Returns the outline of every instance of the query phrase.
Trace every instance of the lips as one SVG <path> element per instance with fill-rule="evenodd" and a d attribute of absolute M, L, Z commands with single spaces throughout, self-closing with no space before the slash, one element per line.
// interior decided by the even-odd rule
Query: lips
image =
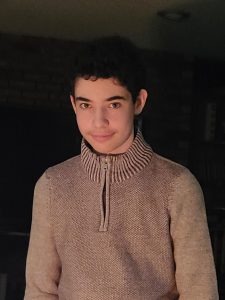
<path fill-rule="evenodd" d="M 109 134 L 93 134 L 91 135 L 93 139 L 97 141 L 102 142 L 109 140 L 113 135 L 115 133 L 111 133 Z"/>

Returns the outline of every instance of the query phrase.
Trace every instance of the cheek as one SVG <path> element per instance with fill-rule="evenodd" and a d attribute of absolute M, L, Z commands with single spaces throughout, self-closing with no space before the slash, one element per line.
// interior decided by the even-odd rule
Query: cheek
<path fill-rule="evenodd" d="M 119 115 L 118 113 L 118 120 L 122 123 L 132 123 L 134 118 L 134 111 L 130 108 L 129 110 L 121 111 Z"/>
<path fill-rule="evenodd" d="M 78 113 L 76 116 L 76 118 L 77 124 L 81 131 L 82 130 L 86 128 L 88 128 L 90 121 L 90 117 L 87 116 L 87 114 L 82 114 Z"/>
<path fill-rule="evenodd" d="M 117 110 L 111 112 L 112 117 L 115 116 L 115 118 L 122 119 L 127 119 L 125 120 L 132 119 L 134 116 L 134 108 L 131 106 L 127 106 Z"/>

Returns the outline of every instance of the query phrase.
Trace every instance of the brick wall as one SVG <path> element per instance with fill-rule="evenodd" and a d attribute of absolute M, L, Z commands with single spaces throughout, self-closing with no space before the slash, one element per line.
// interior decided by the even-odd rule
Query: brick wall
<path fill-rule="evenodd" d="M 37 107 L 49 107 L 54 108 L 67 106 L 69 102 L 68 91 L 68 83 L 67 78 L 69 62 L 72 56 L 73 51 L 75 51 L 77 43 L 60 41 L 49 39 L 26 37 L 7 35 L 0 35 L 0 103 L 6 105 L 21 105 Z"/>
<path fill-rule="evenodd" d="M 191 59 L 178 55 L 149 51 L 146 55 L 148 71 L 149 95 L 149 102 L 147 114 L 145 114 L 143 128 L 149 143 L 153 145 L 155 150 L 161 154 L 187 166 L 188 162 L 189 145 L 190 135 L 191 109 L 193 94 L 193 63 Z"/>

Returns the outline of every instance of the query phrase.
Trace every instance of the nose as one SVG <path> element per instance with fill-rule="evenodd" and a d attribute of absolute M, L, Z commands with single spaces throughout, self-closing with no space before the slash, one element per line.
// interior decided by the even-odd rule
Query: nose
<path fill-rule="evenodd" d="M 96 128 L 102 128 L 106 127 L 109 123 L 109 122 L 106 111 L 104 109 L 100 108 L 98 109 L 96 109 L 96 110 L 93 117 L 93 126 Z"/>

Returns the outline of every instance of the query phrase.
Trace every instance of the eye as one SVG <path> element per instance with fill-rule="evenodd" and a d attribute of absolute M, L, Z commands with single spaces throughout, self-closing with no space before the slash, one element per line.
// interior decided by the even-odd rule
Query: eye
<path fill-rule="evenodd" d="M 80 106 L 80 108 L 85 109 L 90 108 L 90 104 L 86 103 L 81 103 Z"/>
<path fill-rule="evenodd" d="M 110 104 L 110 108 L 115 109 L 119 108 L 121 105 L 119 102 L 114 102 Z"/>

